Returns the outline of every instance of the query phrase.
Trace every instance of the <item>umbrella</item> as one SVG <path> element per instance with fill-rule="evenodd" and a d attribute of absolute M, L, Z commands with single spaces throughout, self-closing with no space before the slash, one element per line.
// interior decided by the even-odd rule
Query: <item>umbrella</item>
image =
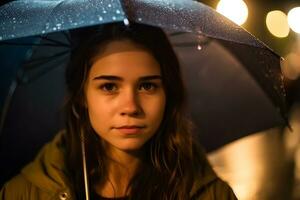
<path fill-rule="evenodd" d="M 39 148 L 41 144 L 52 136 L 61 127 L 59 111 L 62 105 L 64 90 L 63 70 L 70 51 L 70 39 L 68 35 L 68 30 L 114 22 L 123 22 L 128 25 L 132 22 L 141 23 L 161 27 L 167 34 L 180 60 L 188 91 L 190 115 L 200 132 L 202 143 L 208 151 L 215 149 L 229 142 L 248 134 L 280 125 L 286 125 L 285 93 L 280 68 L 280 57 L 264 44 L 240 27 L 201 3 L 189 0 L 128 0 L 124 1 L 110 0 L 20 0 L 6 4 L 0 8 L 0 37 L 2 50 L 12 46 L 17 49 L 21 46 L 34 46 L 29 48 L 19 71 L 15 86 L 10 94 L 2 112 L 1 148 L 0 159 L 5 159 L 7 168 L 11 167 L 14 163 L 27 162 L 29 157 L 22 161 L 13 158 L 31 148 L 32 152 Z M 0 169 L 3 173 L 9 171 Z"/>

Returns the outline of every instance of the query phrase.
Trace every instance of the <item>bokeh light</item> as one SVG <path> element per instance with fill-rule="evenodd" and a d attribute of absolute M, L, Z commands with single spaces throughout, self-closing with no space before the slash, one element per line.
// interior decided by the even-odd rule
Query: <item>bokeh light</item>
<path fill-rule="evenodd" d="M 297 33 L 300 33 L 300 25 L 299 21 L 300 17 L 300 7 L 296 7 L 292 9 L 288 12 L 288 23 L 291 29 Z"/>
<path fill-rule="evenodd" d="M 245 2 L 241 0 L 220 0 L 218 4 L 216 10 L 234 22 L 239 25 L 241 25 L 245 23 L 248 17 L 248 8 Z"/>
<path fill-rule="evenodd" d="M 272 34 L 277 37 L 282 38 L 287 37 L 290 31 L 288 22 L 287 17 L 285 13 L 279 10 L 275 10 L 268 13 L 266 19 L 266 25 L 271 34 Z"/>

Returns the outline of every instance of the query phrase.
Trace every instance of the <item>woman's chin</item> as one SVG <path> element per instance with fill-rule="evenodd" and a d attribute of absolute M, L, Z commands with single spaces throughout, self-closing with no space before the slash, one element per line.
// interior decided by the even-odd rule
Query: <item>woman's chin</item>
<path fill-rule="evenodd" d="M 144 144 L 144 142 L 140 141 L 131 140 L 127 141 L 129 140 L 125 141 L 119 142 L 117 143 L 119 144 L 113 145 L 112 146 L 120 151 L 129 152 L 135 152 L 141 150 Z"/>

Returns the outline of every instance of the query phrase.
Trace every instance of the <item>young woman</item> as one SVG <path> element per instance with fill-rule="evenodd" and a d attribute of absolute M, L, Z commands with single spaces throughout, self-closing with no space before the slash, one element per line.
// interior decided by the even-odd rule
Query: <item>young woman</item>
<path fill-rule="evenodd" d="M 185 111 L 185 91 L 182 79 L 178 60 L 164 32 L 159 28 L 138 24 L 131 24 L 127 26 L 121 23 L 115 23 L 73 32 L 72 37 L 74 44 L 71 59 L 66 72 L 66 81 L 69 94 L 66 109 L 66 130 L 58 134 L 53 141 L 46 145 L 39 154 L 35 161 L 24 168 L 21 173 L 6 184 L 1 191 L 0 199 L 84 199 L 88 196 L 92 199 L 121 199 L 148 200 L 159 199 L 163 200 L 212 199 L 236 199 L 230 187 L 216 176 L 210 167 L 200 146 L 196 134 L 192 129 L 191 122 L 187 119 Z"/>

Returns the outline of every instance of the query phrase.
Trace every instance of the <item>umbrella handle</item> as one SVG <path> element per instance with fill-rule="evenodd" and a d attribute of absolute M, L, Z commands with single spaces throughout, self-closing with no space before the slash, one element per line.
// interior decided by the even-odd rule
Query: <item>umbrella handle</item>
<path fill-rule="evenodd" d="M 83 167 L 84 177 L 85 193 L 86 200 L 89 200 L 89 190 L 88 177 L 87 170 L 86 157 L 85 144 L 85 140 L 83 131 L 81 128 L 80 132 L 81 146 Z"/>

